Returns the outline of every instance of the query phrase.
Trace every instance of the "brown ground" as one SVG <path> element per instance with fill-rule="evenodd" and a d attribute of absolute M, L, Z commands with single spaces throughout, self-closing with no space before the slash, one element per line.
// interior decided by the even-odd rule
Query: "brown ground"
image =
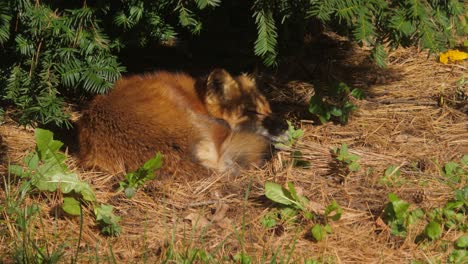
<path fill-rule="evenodd" d="M 413 49 L 400 50 L 390 53 L 388 70 L 373 69 L 366 59 L 366 51 L 354 47 L 352 53 L 340 43 L 336 46 L 339 63 L 325 56 L 320 63 L 307 63 L 297 60 L 277 78 L 267 80 L 270 98 L 293 118 L 308 118 L 306 105 L 312 86 L 302 81 L 287 82 L 282 80 L 297 80 L 298 76 L 330 74 L 366 91 L 367 99 L 355 102 L 359 107 L 347 125 L 328 124 L 318 125 L 306 120 L 297 121 L 306 132 L 296 147 L 311 164 L 309 169 L 291 168 L 288 152 L 279 152 L 267 168 L 246 172 L 236 179 L 218 176 L 187 182 L 155 181 L 142 190 L 131 200 L 114 191 L 117 176 L 85 171 L 80 171 L 80 177 L 93 185 L 99 201 L 113 204 L 121 218 L 122 234 L 112 239 L 100 235 L 90 210 L 86 209 L 78 262 L 110 261 L 113 253 L 117 263 L 158 262 L 166 258 L 172 248 L 176 254 L 183 254 L 189 249 L 203 249 L 228 262 L 243 249 L 258 263 L 264 258 L 269 261 L 275 253 L 286 262 L 287 256 L 301 264 L 305 258 L 319 259 L 329 263 L 407 263 L 414 259 L 426 262 L 445 262 L 455 240 L 462 234 L 452 231 L 445 232 L 441 240 L 431 243 L 414 244 L 414 238 L 423 226 L 416 226 L 405 239 L 392 236 L 379 218 L 389 193 L 393 192 L 416 207 L 427 209 L 443 206 L 453 195 L 453 189 L 446 184 L 439 167 L 449 161 L 459 161 L 463 154 L 468 154 L 467 85 L 459 87 L 455 84 L 467 71 L 467 61 L 457 64 L 443 65 Z M 266 230 L 259 221 L 274 206 L 263 197 L 263 187 L 266 180 L 283 184 L 290 181 L 310 199 L 318 212 L 334 199 L 343 207 L 343 219 L 332 223 L 333 232 L 324 242 L 313 242 L 307 234 L 310 224 L 282 226 L 276 230 Z M 49 251 L 64 246 L 64 262 L 68 262 L 75 253 L 79 230 L 79 217 L 54 217 L 53 209 L 60 200 L 60 194 L 32 195 L 26 202 L 39 204 L 42 218 L 33 221 L 34 227 L 31 234 L 38 245 L 48 246 Z M 3 153 L 1 171 L 5 175 L 8 162 L 16 163 L 34 147 L 33 130 L 19 128 L 11 121 L 0 126 Z M 339 168 L 330 150 L 346 142 L 352 152 L 360 156 L 361 171 L 349 173 Z M 9 263 L 17 240 L 13 238 L 18 230 L 2 213 L 0 231 L 0 258 Z M 399 166 L 402 172 L 403 185 L 391 187 L 379 183 L 385 169 L 392 164 Z M 77 170 L 73 156 L 70 156 L 70 166 Z M 5 190 L 2 184 L 0 200 L 5 198 Z M 457 187 L 461 187 L 468 181 L 465 177 Z"/>

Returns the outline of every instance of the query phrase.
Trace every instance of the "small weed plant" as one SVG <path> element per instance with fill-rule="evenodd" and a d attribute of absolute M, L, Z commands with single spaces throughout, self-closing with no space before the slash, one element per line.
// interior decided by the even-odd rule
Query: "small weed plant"
<path fill-rule="evenodd" d="M 424 216 L 424 212 L 420 209 L 409 211 L 410 204 L 404 201 L 399 198 L 394 194 L 392 193 L 388 195 L 389 202 L 386 206 L 384 210 L 383 217 L 390 229 L 392 234 L 398 236 L 404 237 L 407 235 L 408 227 L 413 224 Z"/>
<path fill-rule="evenodd" d="M 288 126 L 288 130 L 286 132 L 287 138 L 275 144 L 275 148 L 282 150 L 290 150 L 299 139 L 303 137 L 304 133 L 305 132 L 301 129 L 296 129 L 293 124 L 289 121 L 287 121 Z"/>
<path fill-rule="evenodd" d="M 336 159 L 346 166 L 349 170 L 350 171 L 358 171 L 360 168 L 359 160 L 360 158 L 358 155 L 349 153 L 347 144 L 342 144 L 341 148 L 334 148 L 333 150 L 334 156 L 335 154 Z"/>
<path fill-rule="evenodd" d="M 137 188 L 143 185 L 147 181 L 155 179 L 155 170 L 161 168 L 163 163 L 161 153 L 158 152 L 155 157 L 149 160 L 142 166 L 134 172 L 131 172 L 125 175 L 125 181 L 119 182 L 119 190 L 123 190 L 127 198 L 132 198 L 136 193 Z"/>
<path fill-rule="evenodd" d="M 461 159 L 459 163 L 457 162 L 452 161 L 445 164 L 442 169 L 442 174 L 445 178 L 446 183 L 450 186 L 453 186 L 454 184 L 458 184 L 462 183 L 462 180 L 466 180 L 468 177 L 468 155 L 464 155 Z"/>
<path fill-rule="evenodd" d="M 311 230 L 311 235 L 316 241 L 320 241 L 326 238 L 327 234 L 333 232 L 329 223 L 331 221 L 337 221 L 341 218 L 342 210 L 340 206 L 334 201 L 326 207 L 324 215 L 313 214 L 309 208 L 310 201 L 306 197 L 299 195 L 293 183 L 289 182 L 287 189 L 278 184 L 271 182 L 267 182 L 265 185 L 265 196 L 272 201 L 282 206 L 278 211 L 273 211 L 266 215 L 261 221 L 262 225 L 268 228 L 272 228 L 276 226 L 279 221 L 285 221 L 283 222 L 293 224 L 300 214 L 305 221 L 313 221 L 315 222 Z"/>
<path fill-rule="evenodd" d="M 397 236 L 406 237 L 408 233 L 407 231 L 419 221 L 425 221 L 425 227 L 420 234 L 416 236 L 415 242 L 419 243 L 425 241 L 431 242 L 440 239 L 443 235 L 444 231 L 458 231 L 466 235 L 468 228 L 466 217 L 468 210 L 468 185 L 463 188 L 455 191 L 454 198 L 446 203 L 442 208 L 436 208 L 426 211 L 419 208 L 409 211 L 410 204 L 400 199 L 394 194 L 389 194 L 389 201 L 383 213 L 384 220 L 390 229 L 392 234 Z M 468 245 L 468 236 L 462 235 L 454 243 L 454 249 L 450 255 L 448 261 L 450 263 L 464 263 L 464 259 L 468 257 L 467 249 Z"/>
<path fill-rule="evenodd" d="M 287 139 L 279 142 L 274 145 L 276 149 L 282 150 L 291 151 L 291 161 L 293 167 L 306 168 L 310 168 L 310 162 L 304 159 L 301 151 L 297 150 L 293 150 L 296 142 L 304 136 L 304 131 L 301 129 L 296 129 L 289 120 L 287 122 L 288 126 L 288 130 L 286 131 Z"/>
<path fill-rule="evenodd" d="M 386 168 L 386 169 L 383 176 L 380 180 L 380 184 L 391 187 L 398 187 L 402 186 L 405 182 L 403 178 L 401 176 L 401 172 L 399 167 L 395 165 L 391 165 Z"/>
<path fill-rule="evenodd" d="M 66 164 L 66 155 L 59 151 L 63 144 L 62 142 L 53 139 L 53 133 L 47 130 L 39 129 L 35 130 L 36 149 L 24 158 L 24 167 L 17 165 L 9 165 L 9 173 L 16 175 L 22 180 L 22 188 L 24 195 L 32 193 L 35 190 L 42 192 L 61 192 L 64 197 L 62 205 L 62 209 L 67 213 L 71 215 L 82 215 L 82 205 L 87 205 L 93 208 L 97 220 L 101 226 L 104 234 L 115 236 L 120 233 L 120 228 L 118 224 L 121 218 L 113 214 L 113 206 L 102 204 L 96 201 L 96 197 L 94 192 L 89 184 L 79 179 L 77 174 L 70 171 Z"/>

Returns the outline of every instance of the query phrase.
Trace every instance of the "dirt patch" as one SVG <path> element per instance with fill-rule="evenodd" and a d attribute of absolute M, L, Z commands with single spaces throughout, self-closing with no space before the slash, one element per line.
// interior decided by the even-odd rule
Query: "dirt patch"
<path fill-rule="evenodd" d="M 340 58 L 339 64 L 330 56 L 315 64 L 298 61 L 290 66 L 290 72 L 265 77 L 266 90 L 278 110 L 301 126 L 305 134 L 295 147 L 311 165 L 307 170 L 290 166 L 290 152 L 279 152 L 266 167 L 246 172 L 237 178 L 217 175 L 194 181 L 156 180 L 138 192 L 131 200 L 116 192 L 115 182 L 123 176 L 84 171 L 76 167 L 74 156 L 70 157 L 69 166 L 95 188 L 98 200 L 112 204 L 121 218 L 122 234 L 114 238 L 101 236 L 89 209 L 85 209 L 81 244 L 79 246 L 79 262 L 115 260 L 120 263 L 143 262 L 155 263 L 176 252 L 189 254 L 188 249 L 202 249 L 211 253 L 221 261 L 233 261 L 235 254 L 244 251 L 257 263 L 264 257 L 269 260 L 277 253 L 284 258 L 300 261 L 306 258 L 320 258 L 326 263 L 401 263 L 413 260 L 437 260 L 444 262 L 451 250 L 439 251 L 437 243 L 419 247 L 411 237 L 404 239 L 390 235 L 388 230 L 379 225 L 378 220 L 390 192 L 423 209 L 441 206 L 453 196 L 453 190 L 445 182 L 439 166 L 449 161 L 459 160 L 463 154 L 468 154 L 468 121 L 465 103 L 456 95 L 467 89 L 466 85 L 461 87 L 457 82 L 466 72 L 467 63 L 452 65 L 439 64 L 425 53 L 417 53 L 415 49 L 398 50 L 389 54 L 389 67 L 386 71 L 371 66 L 367 58 L 368 51 L 353 47 L 353 55 L 338 42 L 334 54 Z M 324 242 L 315 243 L 307 236 L 308 228 L 299 229 L 285 226 L 280 230 L 266 230 L 259 221 L 274 206 L 264 196 L 263 186 L 267 180 L 283 184 L 291 181 L 314 203 L 325 206 L 335 199 L 344 209 L 342 220 L 332 224 L 333 232 Z M 367 99 L 355 102 L 359 107 L 347 125 L 328 124 L 320 125 L 310 119 L 307 109 L 308 100 L 313 93 L 313 85 L 304 80 L 326 78 L 331 72 L 351 85 L 365 89 Z M 39 204 L 41 213 L 31 240 L 47 245 L 49 250 L 61 248 L 68 259 L 75 253 L 80 226 L 80 217 L 57 217 L 56 207 L 61 195 L 32 196 L 27 202 Z M 11 121 L 0 126 L 2 153 L 1 173 L 6 179 L 8 162 L 18 162 L 34 147 L 33 130 L 18 127 Z M 361 170 L 352 173 L 338 169 L 331 151 L 333 147 L 338 147 L 343 143 L 348 144 L 351 153 L 360 155 Z M 6 263 L 12 261 L 10 255 L 14 246 L 14 225 L 10 223 L 0 228 L 0 251 Z M 402 185 L 385 185 L 380 182 L 384 171 L 390 164 L 400 167 Z M 453 241 L 460 233 L 448 231 L 442 241 Z M 3 187 L 0 192 L 2 200 L 6 197 Z M 9 221 L 4 214 L 2 221 Z"/>

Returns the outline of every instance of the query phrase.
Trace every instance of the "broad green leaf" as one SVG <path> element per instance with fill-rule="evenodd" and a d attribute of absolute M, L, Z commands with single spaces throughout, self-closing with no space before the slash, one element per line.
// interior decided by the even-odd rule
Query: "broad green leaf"
<path fill-rule="evenodd" d="M 300 199 L 296 191 L 293 183 L 292 182 L 288 182 L 287 184 L 289 189 L 289 191 L 292 197 L 295 201 L 300 203 L 301 200 Z"/>
<path fill-rule="evenodd" d="M 297 204 L 292 197 L 291 193 L 280 185 L 272 182 L 266 182 L 265 185 L 265 196 L 269 199 L 273 201 L 284 205 L 288 205 Z"/>
<path fill-rule="evenodd" d="M 50 131 L 38 128 L 35 131 L 35 138 L 39 155 L 39 156 L 43 161 L 49 157 L 53 157 L 57 154 L 63 143 L 59 141 L 53 140 L 53 133 Z M 57 155 L 55 158 L 57 159 Z"/>
<path fill-rule="evenodd" d="M 424 231 L 424 232 L 427 236 L 429 238 L 432 240 L 434 240 L 440 237 L 442 233 L 442 230 L 441 225 L 433 221 L 432 221 L 428 223 Z"/>
<path fill-rule="evenodd" d="M 127 187 L 129 188 L 125 188 L 124 192 L 126 197 L 130 199 L 133 198 L 136 192 L 135 188 L 131 187 Z"/>
<path fill-rule="evenodd" d="M 325 211 L 325 215 L 335 221 L 338 221 L 341 217 L 342 213 L 342 209 L 334 199 L 331 204 L 326 207 Z M 335 212 L 335 214 L 330 216 L 330 213 L 334 212 Z"/>
<path fill-rule="evenodd" d="M 163 164 L 162 155 L 162 154 L 158 152 L 155 157 L 145 162 L 145 163 L 143 166 L 144 169 L 154 172 L 154 170 L 161 168 Z"/>
<path fill-rule="evenodd" d="M 462 249 L 458 249 L 460 250 L 455 250 L 450 254 L 449 259 L 449 263 L 461 264 L 465 264 L 467 259 L 468 259 L 468 250 Z"/>
<path fill-rule="evenodd" d="M 35 154 L 34 152 L 32 153 L 30 153 L 24 160 L 25 164 L 29 169 L 34 170 L 38 168 L 39 164 L 39 157 L 36 152 Z"/>
<path fill-rule="evenodd" d="M 458 248 L 464 248 L 464 249 L 468 248 L 468 237 L 467 235 L 463 235 L 465 236 L 462 236 L 456 240 L 455 245 Z"/>
<path fill-rule="evenodd" d="M 312 227 L 311 231 L 312 235 L 317 241 L 321 241 L 326 237 L 327 233 L 326 229 L 320 224 L 316 224 Z"/>
<path fill-rule="evenodd" d="M 18 165 L 12 164 L 13 165 L 9 165 L 8 170 L 9 173 L 17 176 L 23 177 L 25 172 L 24 171 L 23 167 L 22 167 Z"/>
<path fill-rule="evenodd" d="M 458 173 L 459 173 L 461 168 L 458 163 L 454 162 L 447 162 L 444 167 L 444 171 L 447 176 L 453 176 Z"/>
<path fill-rule="evenodd" d="M 80 215 L 81 211 L 81 206 L 79 201 L 72 197 L 64 197 L 62 208 L 65 212 L 71 215 Z"/>
<path fill-rule="evenodd" d="M 33 183 L 39 190 L 44 191 L 48 191 L 52 192 L 57 190 L 60 186 L 61 191 L 64 193 L 68 193 L 72 191 L 75 187 L 78 182 L 77 175 L 73 173 L 56 172 L 55 174 L 51 175 L 42 175 L 41 177 L 37 177 Z"/>
<path fill-rule="evenodd" d="M 403 218 L 407 212 L 408 209 L 410 205 L 404 201 L 400 200 L 398 201 L 392 202 L 395 213 L 397 218 Z"/>
<path fill-rule="evenodd" d="M 403 219 L 405 216 L 410 205 L 410 204 L 398 198 L 395 194 L 391 193 L 390 193 L 388 197 L 391 202 L 391 208 L 395 214 L 395 218 L 399 219 Z"/>

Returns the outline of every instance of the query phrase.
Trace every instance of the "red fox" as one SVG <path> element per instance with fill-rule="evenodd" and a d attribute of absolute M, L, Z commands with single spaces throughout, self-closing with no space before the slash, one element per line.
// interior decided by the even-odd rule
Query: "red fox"
<path fill-rule="evenodd" d="M 218 69 L 211 72 L 207 78 L 198 80 L 182 73 L 157 72 L 152 74 L 123 78 L 117 82 L 110 94 L 97 96 L 91 103 L 78 122 L 79 144 L 79 156 L 82 166 L 95 168 L 114 173 L 135 170 L 159 151 L 163 154 L 164 165 L 161 171 L 166 174 L 196 174 L 211 170 L 219 172 L 237 174 L 239 169 L 261 164 L 269 150 L 270 140 L 281 133 L 285 125 L 273 117 L 269 103 L 257 89 L 254 79 L 245 74 L 234 77 L 224 70 Z"/>

